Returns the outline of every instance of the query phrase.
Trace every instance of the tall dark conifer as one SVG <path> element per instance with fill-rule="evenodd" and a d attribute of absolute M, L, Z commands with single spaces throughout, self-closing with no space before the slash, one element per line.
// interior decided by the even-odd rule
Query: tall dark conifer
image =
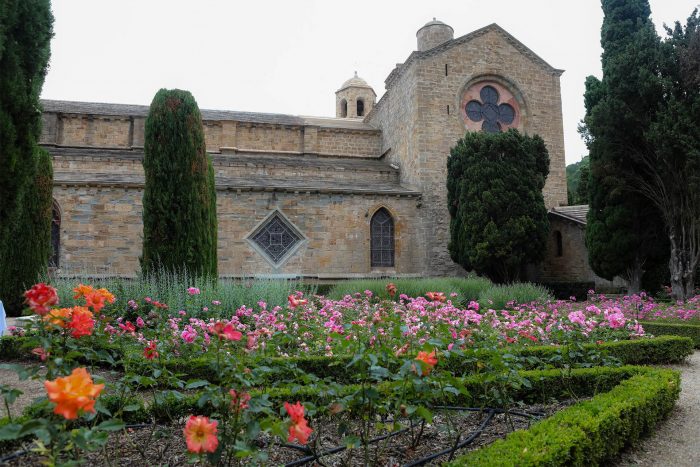
<path fill-rule="evenodd" d="M 145 273 L 164 271 L 185 271 L 197 275 L 217 277 L 217 239 L 216 196 L 212 163 L 206 151 L 201 115 L 195 99 L 188 91 L 160 89 L 152 101 L 145 129 L 145 154 L 143 163 L 145 174 L 145 187 L 143 199 L 143 217 L 144 231 L 142 269 Z"/>
<path fill-rule="evenodd" d="M 53 22 L 49 0 L 3 0 L 0 4 L 0 297 L 11 315 L 20 312 L 23 291 L 34 283 L 47 266 L 50 252 L 50 236 L 52 172 L 50 156 L 37 146 L 41 130 L 41 111 L 39 98 L 48 66 Z"/>
<path fill-rule="evenodd" d="M 604 21 L 601 33 L 603 79 L 587 77 L 585 98 L 586 114 L 582 131 L 588 143 L 590 154 L 589 214 L 586 235 L 590 264 L 598 275 L 610 279 L 619 275 L 629 280 L 630 292 L 640 291 L 644 271 L 655 268 L 669 256 L 662 243 L 665 235 L 660 211 L 638 191 L 633 181 L 644 171 L 635 163 L 634 154 L 647 146 L 645 135 L 649 129 L 664 92 L 657 74 L 662 62 L 660 42 L 650 18 L 650 8 L 647 0 L 603 0 Z"/>

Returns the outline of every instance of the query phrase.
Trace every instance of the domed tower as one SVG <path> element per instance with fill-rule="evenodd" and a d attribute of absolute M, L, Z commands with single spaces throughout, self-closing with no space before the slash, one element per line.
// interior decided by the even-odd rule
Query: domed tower
<path fill-rule="evenodd" d="M 345 82 L 336 93 L 336 118 L 364 118 L 371 110 L 375 104 L 376 94 L 372 88 L 366 81 L 359 77 L 355 71 L 354 76 Z"/>
<path fill-rule="evenodd" d="M 433 20 L 427 23 L 416 32 L 418 51 L 425 51 L 436 47 L 441 44 L 451 40 L 454 38 L 454 32 L 453 28 L 446 24 L 433 18 Z"/>

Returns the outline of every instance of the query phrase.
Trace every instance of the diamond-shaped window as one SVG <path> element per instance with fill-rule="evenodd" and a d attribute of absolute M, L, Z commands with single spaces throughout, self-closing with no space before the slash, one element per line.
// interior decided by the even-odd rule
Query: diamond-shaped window
<path fill-rule="evenodd" d="M 249 238 L 261 253 L 265 255 L 273 263 L 277 265 L 284 261 L 298 246 L 303 240 L 303 235 L 288 221 L 279 212 L 275 211 L 251 234 Z"/>

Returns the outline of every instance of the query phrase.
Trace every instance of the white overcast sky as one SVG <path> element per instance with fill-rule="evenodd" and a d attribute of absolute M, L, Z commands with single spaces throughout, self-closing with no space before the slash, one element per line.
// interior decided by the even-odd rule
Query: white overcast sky
<path fill-rule="evenodd" d="M 416 48 L 416 30 L 434 17 L 454 27 L 456 38 L 495 21 L 554 67 L 566 70 L 562 77 L 562 94 L 567 164 L 578 161 L 587 151 L 576 130 L 584 113 L 583 98 L 585 76 L 601 74 L 599 41 L 602 16 L 599 0 L 421 0 L 294 0 L 221 1 L 209 0 L 54 0 L 55 31 L 49 72 L 41 96 L 50 99 L 139 104 L 149 104 L 159 87 L 191 90 L 201 108 L 252 111 L 333 117 L 335 110 L 335 90 L 356 71 L 382 96 L 385 77 Z M 658 32 L 662 32 L 662 24 L 686 19 L 700 0 L 650 0 L 652 16 Z"/>

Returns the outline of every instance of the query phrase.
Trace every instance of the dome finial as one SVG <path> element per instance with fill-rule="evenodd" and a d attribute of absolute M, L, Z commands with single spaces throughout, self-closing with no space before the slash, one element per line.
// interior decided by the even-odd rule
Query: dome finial
<path fill-rule="evenodd" d="M 356 70 L 354 72 L 354 77 L 358 77 L 358 74 Z"/>
<path fill-rule="evenodd" d="M 433 17 L 433 21 L 436 21 L 436 17 Z"/>

